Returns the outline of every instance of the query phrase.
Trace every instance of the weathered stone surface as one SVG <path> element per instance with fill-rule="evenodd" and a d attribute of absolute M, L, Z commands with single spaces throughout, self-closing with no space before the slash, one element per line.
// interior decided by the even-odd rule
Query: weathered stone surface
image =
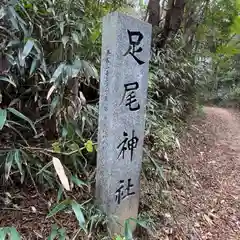
<path fill-rule="evenodd" d="M 105 17 L 103 23 L 102 50 L 101 69 L 99 118 L 98 141 L 98 152 L 96 182 L 96 198 L 98 203 L 106 213 L 110 216 L 114 215 L 118 217 L 119 225 L 110 224 L 111 231 L 118 233 L 122 231 L 121 225 L 130 217 L 136 218 L 138 213 L 140 182 L 140 175 L 142 160 L 145 120 L 145 112 L 147 97 L 148 71 L 150 55 L 151 33 L 151 25 L 126 15 L 117 12 L 113 12 Z"/>

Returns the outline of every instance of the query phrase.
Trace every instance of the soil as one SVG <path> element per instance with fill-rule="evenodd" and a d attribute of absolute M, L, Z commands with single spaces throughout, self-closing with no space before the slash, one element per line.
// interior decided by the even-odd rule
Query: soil
<path fill-rule="evenodd" d="M 183 212 L 188 213 L 188 223 L 192 228 L 188 234 L 190 239 L 201 239 L 208 240 L 212 239 L 221 240 L 235 240 L 240 239 L 240 115 L 233 110 L 211 107 L 204 107 L 205 117 L 202 121 L 198 121 L 196 125 L 192 124 L 192 128 L 196 128 L 195 135 L 193 131 L 191 149 L 185 147 L 186 165 L 191 170 L 193 182 L 192 181 L 185 191 L 187 198 L 183 199 L 179 198 L 179 202 L 184 203 L 185 207 L 182 207 Z"/>
<path fill-rule="evenodd" d="M 163 210 L 165 218 L 165 224 L 160 225 L 158 237 L 155 235 L 153 239 L 170 239 L 209 240 L 240 240 L 240 115 L 236 110 L 211 107 L 204 107 L 203 112 L 204 116 L 197 117 L 189 123 L 189 128 L 186 134 L 180 141 L 181 149 L 173 154 L 175 166 L 178 166 L 177 170 L 171 170 L 169 179 L 175 182 L 169 188 L 169 205 L 166 209 L 167 204 L 164 204 Z"/>
<path fill-rule="evenodd" d="M 204 107 L 204 115 L 196 117 L 189 123 L 188 131 L 180 140 L 180 149 L 169 156 L 166 160 L 163 173 L 165 178 L 147 175 L 142 177 L 142 186 L 140 212 L 156 221 L 154 233 L 138 232 L 139 239 L 180 240 L 240 240 L 240 115 L 236 110 L 211 107 Z M 50 203 L 55 201 L 57 193 L 53 192 L 41 196 L 46 200 L 39 198 L 34 188 L 27 188 L 17 192 L 11 188 L 7 190 L 11 196 L 15 196 L 16 203 L 10 200 L 10 196 L 6 197 L 6 189 L 0 193 L 1 198 L 5 200 L 0 203 L 0 226 L 15 226 L 25 239 L 47 239 L 52 224 L 56 222 L 67 228 L 72 240 L 78 227 L 73 215 L 64 213 L 57 215 L 55 219 L 46 217 Z M 91 239 L 86 237 L 79 237 L 78 239 Z M 153 175 L 154 171 L 150 170 Z"/>

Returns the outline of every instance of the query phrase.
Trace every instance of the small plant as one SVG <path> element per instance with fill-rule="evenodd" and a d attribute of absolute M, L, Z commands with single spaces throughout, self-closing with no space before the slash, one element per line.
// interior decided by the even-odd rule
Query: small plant
<path fill-rule="evenodd" d="M 16 240 L 21 240 L 21 238 L 19 234 L 15 228 L 13 227 L 1 227 L 0 230 L 0 239 L 3 240 L 7 239 Z"/>
<path fill-rule="evenodd" d="M 115 240 L 126 240 L 125 237 L 123 237 L 119 235 L 117 236 L 116 236 Z"/>
<path fill-rule="evenodd" d="M 47 239 L 48 240 L 52 240 L 56 239 L 57 236 L 59 240 L 65 240 L 67 239 L 66 230 L 63 228 L 59 228 L 55 223 L 52 227 L 50 235 Z"/>
<path fill-rule="evenodd" d="M 85 231 L 86 233 L 85 220 L 82 210 L 84 210 L 83 209 L 82 205 L 79 204 L 74 200 L 67 199 L 63 201 L 55 206 L 50 212 L 47 216 L 47 217 L 51 217 L 59 212 L 64 210 L 70 206 L 75 215 L 78 221 L 79 225 L 79 227 Z"/>

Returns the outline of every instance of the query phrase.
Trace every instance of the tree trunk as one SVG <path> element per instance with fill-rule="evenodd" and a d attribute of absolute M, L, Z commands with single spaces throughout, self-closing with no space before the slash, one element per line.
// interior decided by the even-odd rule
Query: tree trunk
<path fill-rule="evenodd" d="M 210 1 L 209 0 L 205 0 L 200 3 L 195 2 L 197 3 L 190 2 L 189 1 L 188 6 L 185 7 L 185 12 L 186 14 L 184 18 L 185 18 L 184 25 L 184 31 L 185 49 L 187 51 L 191 51 L 193 47 L 193 40 L 195 39 L 196 35 L 196 33 L 200 24 L 201 24 L 203 20 L 208 6 Z M 198 45 L 199 44 L 195 44 L 196 49 Z"/>
<path fill-rule="evenodd" d="M 160 4 L 159 0 L 149 0 L 148 6 L 147 8 L 147 12 L 149 15 L 148 19 L 148 23 L 152 24 L 153 26 L 157 26 L 159 25 L 160 17 Z"/>
<path fill-rule="evenodd" d="M 177 33 L 181 26 L 181 25 L 183 18 L 185 2 L 185 0 L 169 0 L 168 3 L 168 8 L 166 14 L 165 22 L 164 27 L 159 40 L 156 45 L 157 49 L 158 47 L 159 49 L 164 47 L 166 43 L 168 38 L 171 37 Z"/>

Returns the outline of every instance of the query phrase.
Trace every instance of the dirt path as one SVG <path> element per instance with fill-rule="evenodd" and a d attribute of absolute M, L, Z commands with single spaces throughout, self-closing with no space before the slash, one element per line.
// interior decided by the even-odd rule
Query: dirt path
<path fill-rule="evenodd" d="M 205 107 L 204 110 L 205 115 L 204 119 L 198 120 L 191 125 L 191 130 L 185 143 L 181 157 L 186 159 L 185 164 L 190 171 L 191 179 L 183 191 L 178 190 L 176 196 L 179 200 L 182 210 L 176 218 L 181 222 L 180 227 L 185 234 L 185 239 L 222 240 L 240 240 L 240 115 L 231 110 L 213 107 Z"/>

